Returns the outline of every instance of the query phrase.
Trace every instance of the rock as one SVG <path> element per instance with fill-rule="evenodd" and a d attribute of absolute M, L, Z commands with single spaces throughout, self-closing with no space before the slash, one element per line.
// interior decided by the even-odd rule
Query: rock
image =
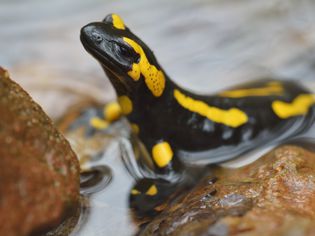
<path fill-rule="evenodd" d="M 17 84 L 10 79 L 6 71 L 0 68 L 0 164 L 1 168 L 0 175 L 0 235 L 13 236 L 17 235 L 20 236 L 43 232 L 58 225 L 77 205 L 79 197 L 79 166 L 78 161 L 68 142 L 65 139 L 57 130 L 39 105 L 35 103 L 27 93 Z"/>
<path fill-rule="evenodd" d="M 314 223 L 315 217 L 315 154 L 301 147 L 290 145 L 286 145 L 277 148 L 250 165 L 237 169 L 228 169 L 217 167 L 213 169 L 213 173 L 217 178 L 216 182 L 212 175 L 205 178 L 191 191 L 175 203 L 169 207 L 142 230 L 138 235 L 244 235 L 248 236 L 273 235 L 315 235 L 315 227 Z"/>

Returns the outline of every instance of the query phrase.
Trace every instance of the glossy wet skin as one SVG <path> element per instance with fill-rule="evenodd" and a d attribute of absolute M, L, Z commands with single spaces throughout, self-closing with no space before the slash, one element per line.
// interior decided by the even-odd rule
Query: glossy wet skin
<path fill-rule="evenodd" d="M 130 93 L 134 91 L 137 84 L 134 84 L 131 78 L 127 78 L 127 72 L 131 70 L 133 63 L 136 63 L 140 60 L 139 55 L 123 38 L 129 38 L 136 39 L 139 44 L 145 49 L 148 49 L 145 53 L 148 55 L 154 64 L 158 64 L 153 54 L 144 43 L 138 38 L 125 26 L 124 29 L 120 29 L 113 26 L 113 20 L 111 15 L 109 15 L 101 22 L 94 22 L 84 26 L 81 30 L 80 39 L 85 49 L 94 57 L 98 60 L 107 74 L 108 74 L 116 90 L 120 90 L 123 88 Z"/>
<path fill-rule="evenodd" d="M 124 75 L 130 70 L 132 63 L 139 60 L 139 55 L 126 43 L 121 39 L 126 35 L 126 31 L 113 30 L 112 24 L 108 24 L 100 22 L 96 22 L 88 25 L 81 29 L 81 39 L 86 50 L 96 57 L 106 68 L 118 75 Z"/>
<path fill-rule="evenodd" d="M 275 139 L 283 140 L 300 132 L 311 124 L 314 119 L 314 107 L 315 99 L 306 89 L 291 81 L 262 80 L 239 86 L 217 94 L 208 96 L 202 96 L 188 91 L 178 86 L 167 76 L 158 63 L 151 50 L 136 36 L 128 29 L 117 15 L 111 14 L 105 18 L 103 22 L 91 23 L 81 29 L 81 40 L 86 50 L 101 64 L 116 90 L 123 114 L 127 117 L 136 134 L 144 145 L 150 155 L 152 166 L 148 167 L 154 171 L 154 175 L 149 176 L 152 181 L 139 181 L 131 191 L 131 200 L 141 206 L 140 202 L 149 201 L 144 199 L 162 197 L 164 196 L 163 188 L 169 190 L 164 183 L 162 189 L 151 179 L 160 178 L 175 183 L 179 181 L 184 167 L 181 160 L 186 159 L 195 164 L 199 162 L 210 163 L 223 161 L 233 158 L 242 153 Z M 143 190 L 153 193 L 148 190 L 154 188 L 153 194 L 146 194 Z M 142 187 L 145 182 L 146 187 Z"/>
<path fill-rule="evenodd" d="M 119 86 L 125 90 L 129 90 L 128 81 L 121 79 L 127 72 L 131 68 L 132 62 L 136 61 L 139 57 L 135 54 L 133 50 L 129 49 L 127 45 L 125 45 L 121 39 L 121 35 L 119 35 L 120 32 L 116 30 L 112 30 L 112 24 L 106 24 L 99 22 L 95 22 L 97 23 L 92 23 L 82 28 L 81 33 L 81 40 L 86 50 L 90 53 L 100 62 L 107 73 L 113 74 L 115 78 L 114 83 L 118 83 L 119 81 Z"/>

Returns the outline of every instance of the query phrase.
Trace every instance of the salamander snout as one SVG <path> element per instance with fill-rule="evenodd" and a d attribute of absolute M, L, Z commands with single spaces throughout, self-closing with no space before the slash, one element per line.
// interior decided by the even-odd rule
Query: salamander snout
<path fill-rule="evenodd" d="M 101 26 L 100 23 L 91 23 L 83 27 L 82 28 L 80 34 L 80 39 L 84 46 L 87 46 L 87 44 L 91 45 L 92 44 L 97 44 L 101 43 L 104 39 L 104 37 L 103 33 L 98 26 L 98 25 Z"/>

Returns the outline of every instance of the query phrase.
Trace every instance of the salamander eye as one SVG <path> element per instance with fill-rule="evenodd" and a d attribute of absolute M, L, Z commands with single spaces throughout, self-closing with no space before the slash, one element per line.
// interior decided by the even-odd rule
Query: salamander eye
<path fill-rule="evenodd" d="M 98 43 L 101 43 L 103 41 L 103 37 L 101 36 L 102 35 L 96 32 L 92 32 L 92 34 L 91 34 L 94 41 Z"/>
<path fill-rule="evenodd" d="M 129 57 L 133 55 L 132 54 L 129 49 L 128 49 L 124 46 L 120 45 L 120 49 L 121 55 Z"/>
<path fill-rule="evenodd" d="M 140 56 L 134 51 L 134 49 L 122 44 L 119 44 L 118 46 L 120 55 L 125 58 L 127 59 L 131 59 L 135 62 L 137 62 L 138 61 Z"/>
<path fill-rule="evenodd" d="M 133 50 L 124 45 L 120 44 L 118 46 L 120 54 L 125 57 L 131 57 L 135 54 Z"/>

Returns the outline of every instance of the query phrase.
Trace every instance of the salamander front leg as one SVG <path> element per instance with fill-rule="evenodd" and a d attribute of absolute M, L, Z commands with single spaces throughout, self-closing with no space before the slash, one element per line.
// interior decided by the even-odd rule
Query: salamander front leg
<path fill-rule="evenodd" d="M 170 143 L 164 140 L 158 140 L 160 141 L 153 143 L 155 144 L 148 146 L 151 151 L 151 155 L 153 163 L 154 163 L 156 175 L 160 178 L 167 180 L 171 182 L 177 182 L 180 177 L 180 173 L 182 169 L 182 166 L 180 162 L 176 156 L 175 157 L 174 151 Z"/>
<path fill-rule="evenodd" d="M 144 178 L 136 181 L 130 192 L 129 203 L 131 208 L 135 210 L 138 215 L 157 213 L 156 212 L 155 208 L 160 205 L 173 193 L 174 193 L 181 181 L 181 172 L 182 167 L 180 162 L 175 155 L 170 143 L 164 140 L 160 140 L 156 142 L 145 142 L 147 149 L 151 151 L 152 162 L 154 163 L 156 178 Z"/>
<path fill-rule="evenodd" d="M 178 183 L 172 183 L 168 181 L 163 179 L 158 179 L 144 178 L 137 181 L 132 188 L 130 192 L 129 199 L 129 207 L 135 211 L 138 216 L 149 215 L 154 215 L 158 213 L 157 207 L 163 204 L 171 194 L 173 194 L 177 189 Z"/>

